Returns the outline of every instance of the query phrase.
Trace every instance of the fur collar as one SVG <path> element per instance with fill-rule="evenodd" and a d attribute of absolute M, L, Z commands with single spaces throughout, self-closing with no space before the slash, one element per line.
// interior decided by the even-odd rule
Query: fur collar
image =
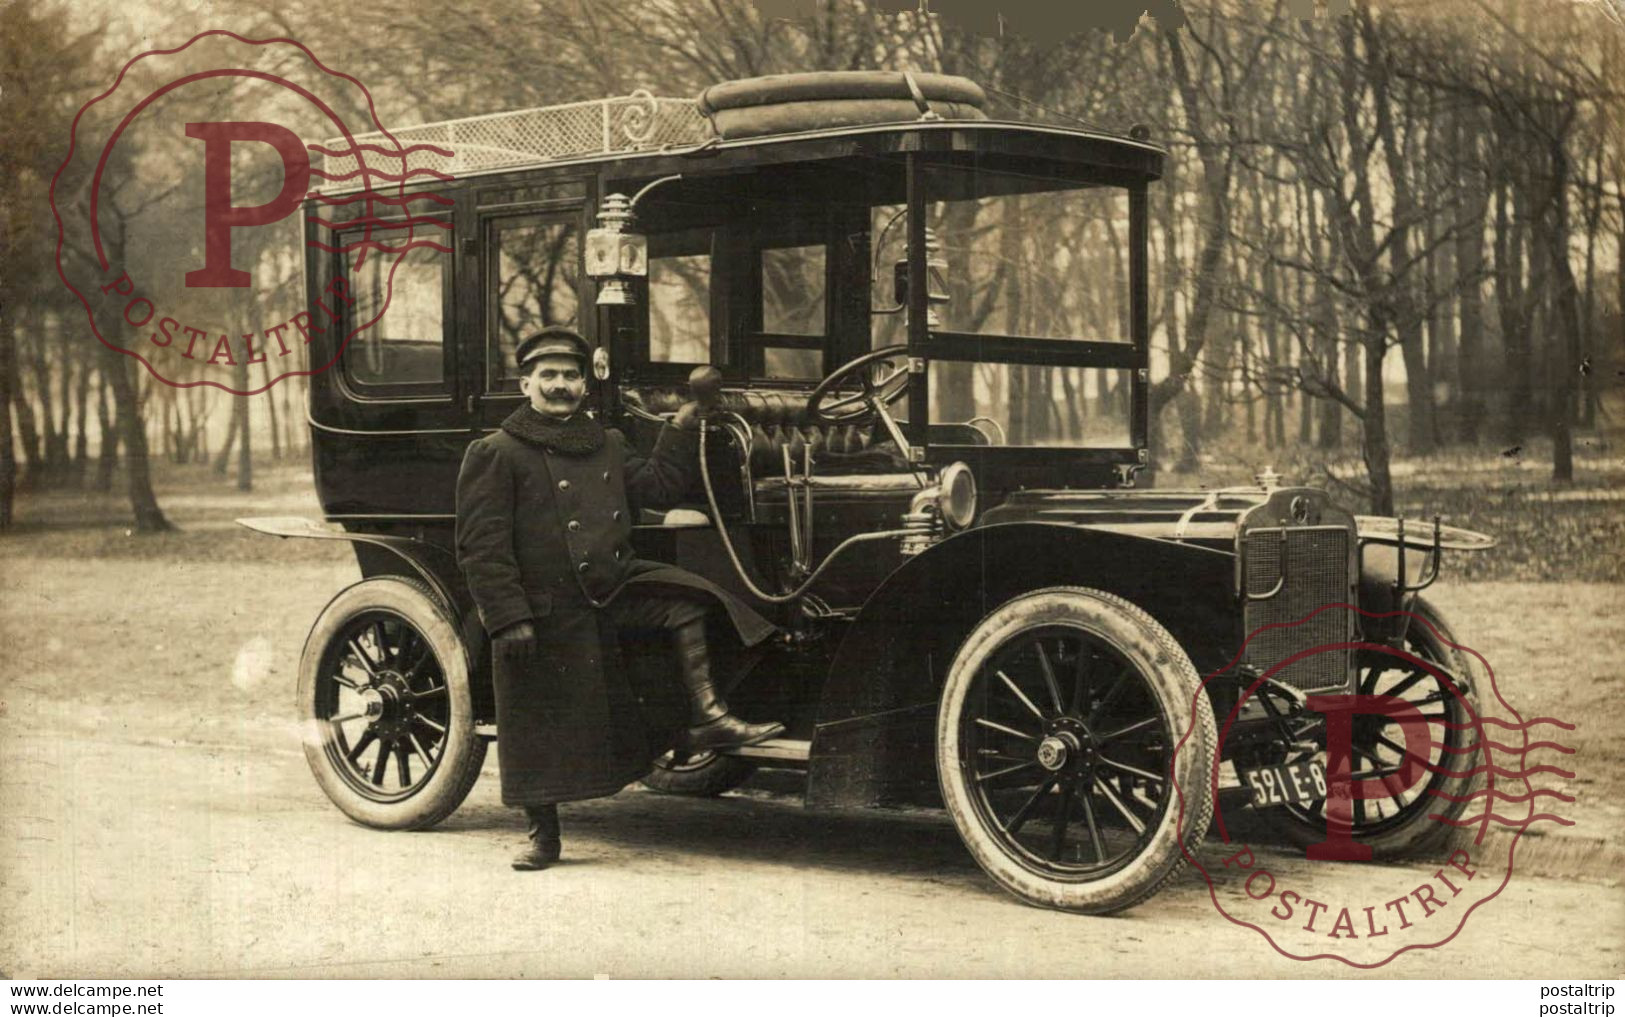
<path fill-rule="evenodd" d="M 527 403 L 520 406 L 501 423 L 501 429 L 516 439 L 570 456 L 586 456 L 597 452 L 605 443 L 605 431 L 600 423 L 583 410 L 562 421 L 546 417 Z"/>

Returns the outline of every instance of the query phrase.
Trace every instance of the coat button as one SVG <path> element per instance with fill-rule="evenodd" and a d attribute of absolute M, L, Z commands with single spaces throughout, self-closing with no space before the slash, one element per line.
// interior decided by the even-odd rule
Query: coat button
<path fill-rule="evenodd" d="M 590 566 L 588 561 L 583 561 L 578 564 L 577 569 L 579 573 L 586 573 L 589 569 Z"/>
<path fill-rule="evenodd" d="M 567 524 L 568 529 L 573 532 L 580 531 L 581 525 L 579 521 L 575 520 L 570 520 Z"/>
<path fill-rule="evenodd" d="M 558 488 L 561 490 L 570 490 L 571 485 L 568 479 L 558 481 Z"/>
<path fill-rule="evenodd" d="M 625 554 L 624 549 L 618 548 L 614 551 L 614 556 L 617 561 L 622 560 Z"/>
<path fill-rule="evenodd" d="M 607 470 L 602 473 L 602 478 L 606 483 L 610 481 L 611 477 L 611 473 Z"/>
<path fill-rule="evenodd" d="M 612 519 L 616 521 L 620 521 L 623 515 L 622 511 L 617 509 L 612 514 Z"/>

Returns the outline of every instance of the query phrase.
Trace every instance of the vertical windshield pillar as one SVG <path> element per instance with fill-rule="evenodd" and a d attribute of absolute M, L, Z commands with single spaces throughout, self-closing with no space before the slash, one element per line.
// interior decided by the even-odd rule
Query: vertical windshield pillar
<path fill-rule="evenodd" d="M 909 285 L 907 293 L 907 344 L 911 376 L 908 397 L 909 415 L 905 430 L 912 449 L 900 450 L 913 461 L 913 448 L 925 448 L 927 444 L 930 413 L 929 375 L 925 372 L 914 372 L 914 366 L 926 357 L 929 337 L 927 267 L 926 236 L 926 206 L 923 177 L 918 154 L 911 152 L 905 156 L 906 187 L 907 255 Z"/>
<path fill-rule="evenodd" d="M 1142 180 L 1129 188 L 1129 215 L 1130 325 L 1132 342 L 1143 358 L 1141 365 L 1133 371 L 1130 389 L 1130 438 L 1139 458 L 1139 465 L 1148 465 L 1149 451 L 1148 423 L 1149 419 L 1149 239 L 1147 186 Z"/>

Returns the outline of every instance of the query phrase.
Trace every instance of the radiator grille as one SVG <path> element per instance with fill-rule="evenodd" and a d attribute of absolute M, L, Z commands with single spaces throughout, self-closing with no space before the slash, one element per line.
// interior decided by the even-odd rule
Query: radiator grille
<path fill-rule="evenodd" d="M 1245 627 L 1251 638 L 1243 661 L 1264 671 L 1311 647 L 1350 641 L 1352 630 L 1351 612 L 1343 609 L 1325 611 L 1303 624 L 1257 632 L 1262 626 L 1282 622 L 1296 622 L 1327 604 L 1350 602 L 1349 531 L 1341 526 L 1288 529 L 1261 529 L 1248 532 L 1243 543 L 1245 589 L 1252 596 L 1264 595 L 1281 583 L 1280 591 L 1268 600 L 1248 601 L 1245 610 Z M 1351 650 L 1318 653 L 1288 665 L 1274 676 L 1278 680 L 1305 692 L 1345 686 Z M 1282 581 L 1283 553 L 1287 572 Z"/>

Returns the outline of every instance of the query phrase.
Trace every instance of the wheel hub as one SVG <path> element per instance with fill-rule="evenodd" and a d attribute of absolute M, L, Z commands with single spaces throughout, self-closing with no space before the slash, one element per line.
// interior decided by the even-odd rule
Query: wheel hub
<path fill-rule="evenodd" d="M 410 690 L 402 676 L 392 671 L 380 671 L 372 684 L 360 691 L 363 716 L 369 723 L 369 729 L 382 736 L 401 735 L 407 732 L 412 714 Z"/>
<path fill-rule="evenodd" d="M 1045 737 L 1039 745 L 1037 751 L 1037 758 L 1040 765 L 1051 772 L 1056 772 L 1064 768 L 1069 756 L 1069 750 L 1073 747 L 1067 744 L 1067 740 L 1057 736 Z"/>
<path fill-rule="evenodd" d="M 1088 727 L 1082 721 L 1072 717 L 1060 717 L 1045 725 L 1045 736 L 1040 742 L 1036 751 L 1037 761 L 1044 769 L 1052 773 L 1070 772 L 1076 774 L 1087 772 L 1094 755 L 1092 740 Z"/>
<path fill-rule="evenodd" d="M 379 689 L 370 687 L 361 691 L 363 717 L 371 723 L 375 723 L 383 717 L 385 710 L 383 693 Z"/>

